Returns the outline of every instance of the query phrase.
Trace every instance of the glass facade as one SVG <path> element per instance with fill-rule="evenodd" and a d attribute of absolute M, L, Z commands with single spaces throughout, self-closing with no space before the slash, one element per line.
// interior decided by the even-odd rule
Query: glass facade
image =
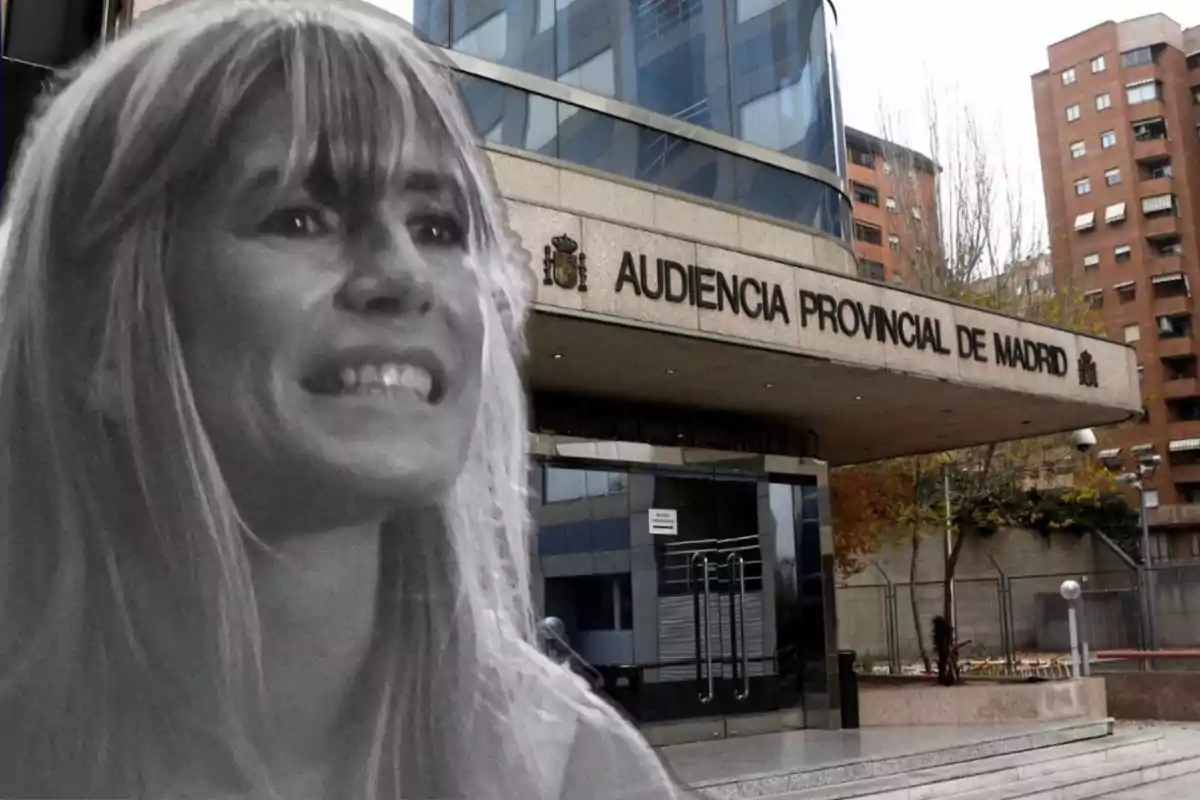
<path fill-rule="evenodd" d="M 414 7 L 416 25 L 436 44 L 661 114 L 821 166 L 844 177 L 843 137 L 825 2 L 817 0 L 418 0 Z M 480 135 L 486 139 L 812 227 L 845 240 L 849 235 L 850 202 L 833 187 L 794 172 L 598 112 L 464 74 L 462 91 Z"/>
<path fill-rule="evenodd" d="M 661 468 L 547 462 L 536 466 L 534 512 L 538 525 L 535 572 L 542 576 L 544 612 L 563 621 L 569 644 L 604 677 L 604 692 L 641 722 L 791 709 L 828 709 L 824 580 L 818 479 L 806 476 L 762 476 L 706 470 L 669 471 Z M 679 527 L 674 535 L 651 535 L 649 509 L 675 509 Z"/>

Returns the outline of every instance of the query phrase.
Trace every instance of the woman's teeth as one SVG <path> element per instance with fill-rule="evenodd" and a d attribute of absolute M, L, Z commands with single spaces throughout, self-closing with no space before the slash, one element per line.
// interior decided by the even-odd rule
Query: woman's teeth
<path fill-rule="evenodd" d="M 432 377 L 428 371 L 416 365 L 404 363 L 387 363 L 379 365 L 369 365 L 358 367 L 346 367 L 340 371 L 342 394 L 393 395 L 409 394 L 424 402 L 428 402 L 432 389 Z"/>

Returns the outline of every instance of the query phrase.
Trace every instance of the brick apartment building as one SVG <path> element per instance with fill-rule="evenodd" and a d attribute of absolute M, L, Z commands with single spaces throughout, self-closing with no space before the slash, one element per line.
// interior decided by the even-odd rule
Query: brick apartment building
<path fill-rule="evenodd" d="M 1200 277 L 1200 26 L 1185 29 L 1164 14 L 1153 14 L 1122 22 L 1105 22 L 1048 47 L 1048 69 L 1031 76 L 1056 283 L 1073 279 L 1093 305 L 1102 311 L 1109 337 L 1136 347 L 1146 415 L 1140 423 L 1102 431 L 1100 456 L 1116 468 L 1129 469 L 1137 452 L 1152 450 L 1163 458 L 1147 502 L 1156 507 L 1150 517 L 1161 529 L 1192 532 L 1192 536 L 1170 536 L 1170 557 L 1200 558 L 1200 459 L 1200 378 L 1197 371 L 1196 302 L 1192 286 Z"/>
<path fill-rule="evenodd" d="M 908 241 L 921 223 L 936 223 L 935 192 L 935 165 L 928 156 L 847 126 L 845 130 L 850 191 L 852 200 L 854 250 L 859 262 L 858 270 L 861 277 L 879 281 L 902 282 L 908 275 L 910 261 L 905 255 L 912 252 L 913 242 Z"/>

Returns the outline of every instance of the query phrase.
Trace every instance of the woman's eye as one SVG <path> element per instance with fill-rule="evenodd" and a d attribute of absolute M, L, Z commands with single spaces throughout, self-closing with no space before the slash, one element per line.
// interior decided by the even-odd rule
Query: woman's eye
<path fill-rule="evenodd" d="M 297 207 L 282 209 L 271 214 L 260 224 L 260 232 L 268 235 L 290 238 L 310 238 L 328 235 L 336 229 L 336 219 L 332 213 L 321 209 Z"/>
<path fill-rule="evenodd" d="M 419 217 L 410 222 L 410 228 L 415 242 L 420 245 L 451 247 L 460 247 L 464 245 L 465 239 L 463 228 L 453 216 L 440 214 Z"/>

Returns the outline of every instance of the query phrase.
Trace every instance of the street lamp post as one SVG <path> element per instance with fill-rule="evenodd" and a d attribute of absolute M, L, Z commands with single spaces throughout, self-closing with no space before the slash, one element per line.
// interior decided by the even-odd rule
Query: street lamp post
<path fill-rule="evenodd" d="M 1073 580 L 1066 580 L 1061 584 L 1060 591 L 1061 596 L 1068 602 L 1068 620 L 1070 655 L 1072 667 L 1072 679 L 1078 679 L 1083 676 L 1083 660 L 1081 655 L 1079 629 L 1078 625 L 1077 604 L 1082 592 L 1080 584 Z"/>
<path fill-rule="evenodd" d="M 1156 648 L 1156 589 L 1153 578 L 1151 548 L 1146 499 L 1147 483 L 1152 477 L 1161 462 L 1161 456 L 1153 453 L 1139 455 L 1135 471 L 1117 475 L 1117 483 L 1135 488 L 1139 497 L 1140 519 L 1142 546 L 1142 582 L 1145 636 L 1147 649 L 1152 650 Z"/>

